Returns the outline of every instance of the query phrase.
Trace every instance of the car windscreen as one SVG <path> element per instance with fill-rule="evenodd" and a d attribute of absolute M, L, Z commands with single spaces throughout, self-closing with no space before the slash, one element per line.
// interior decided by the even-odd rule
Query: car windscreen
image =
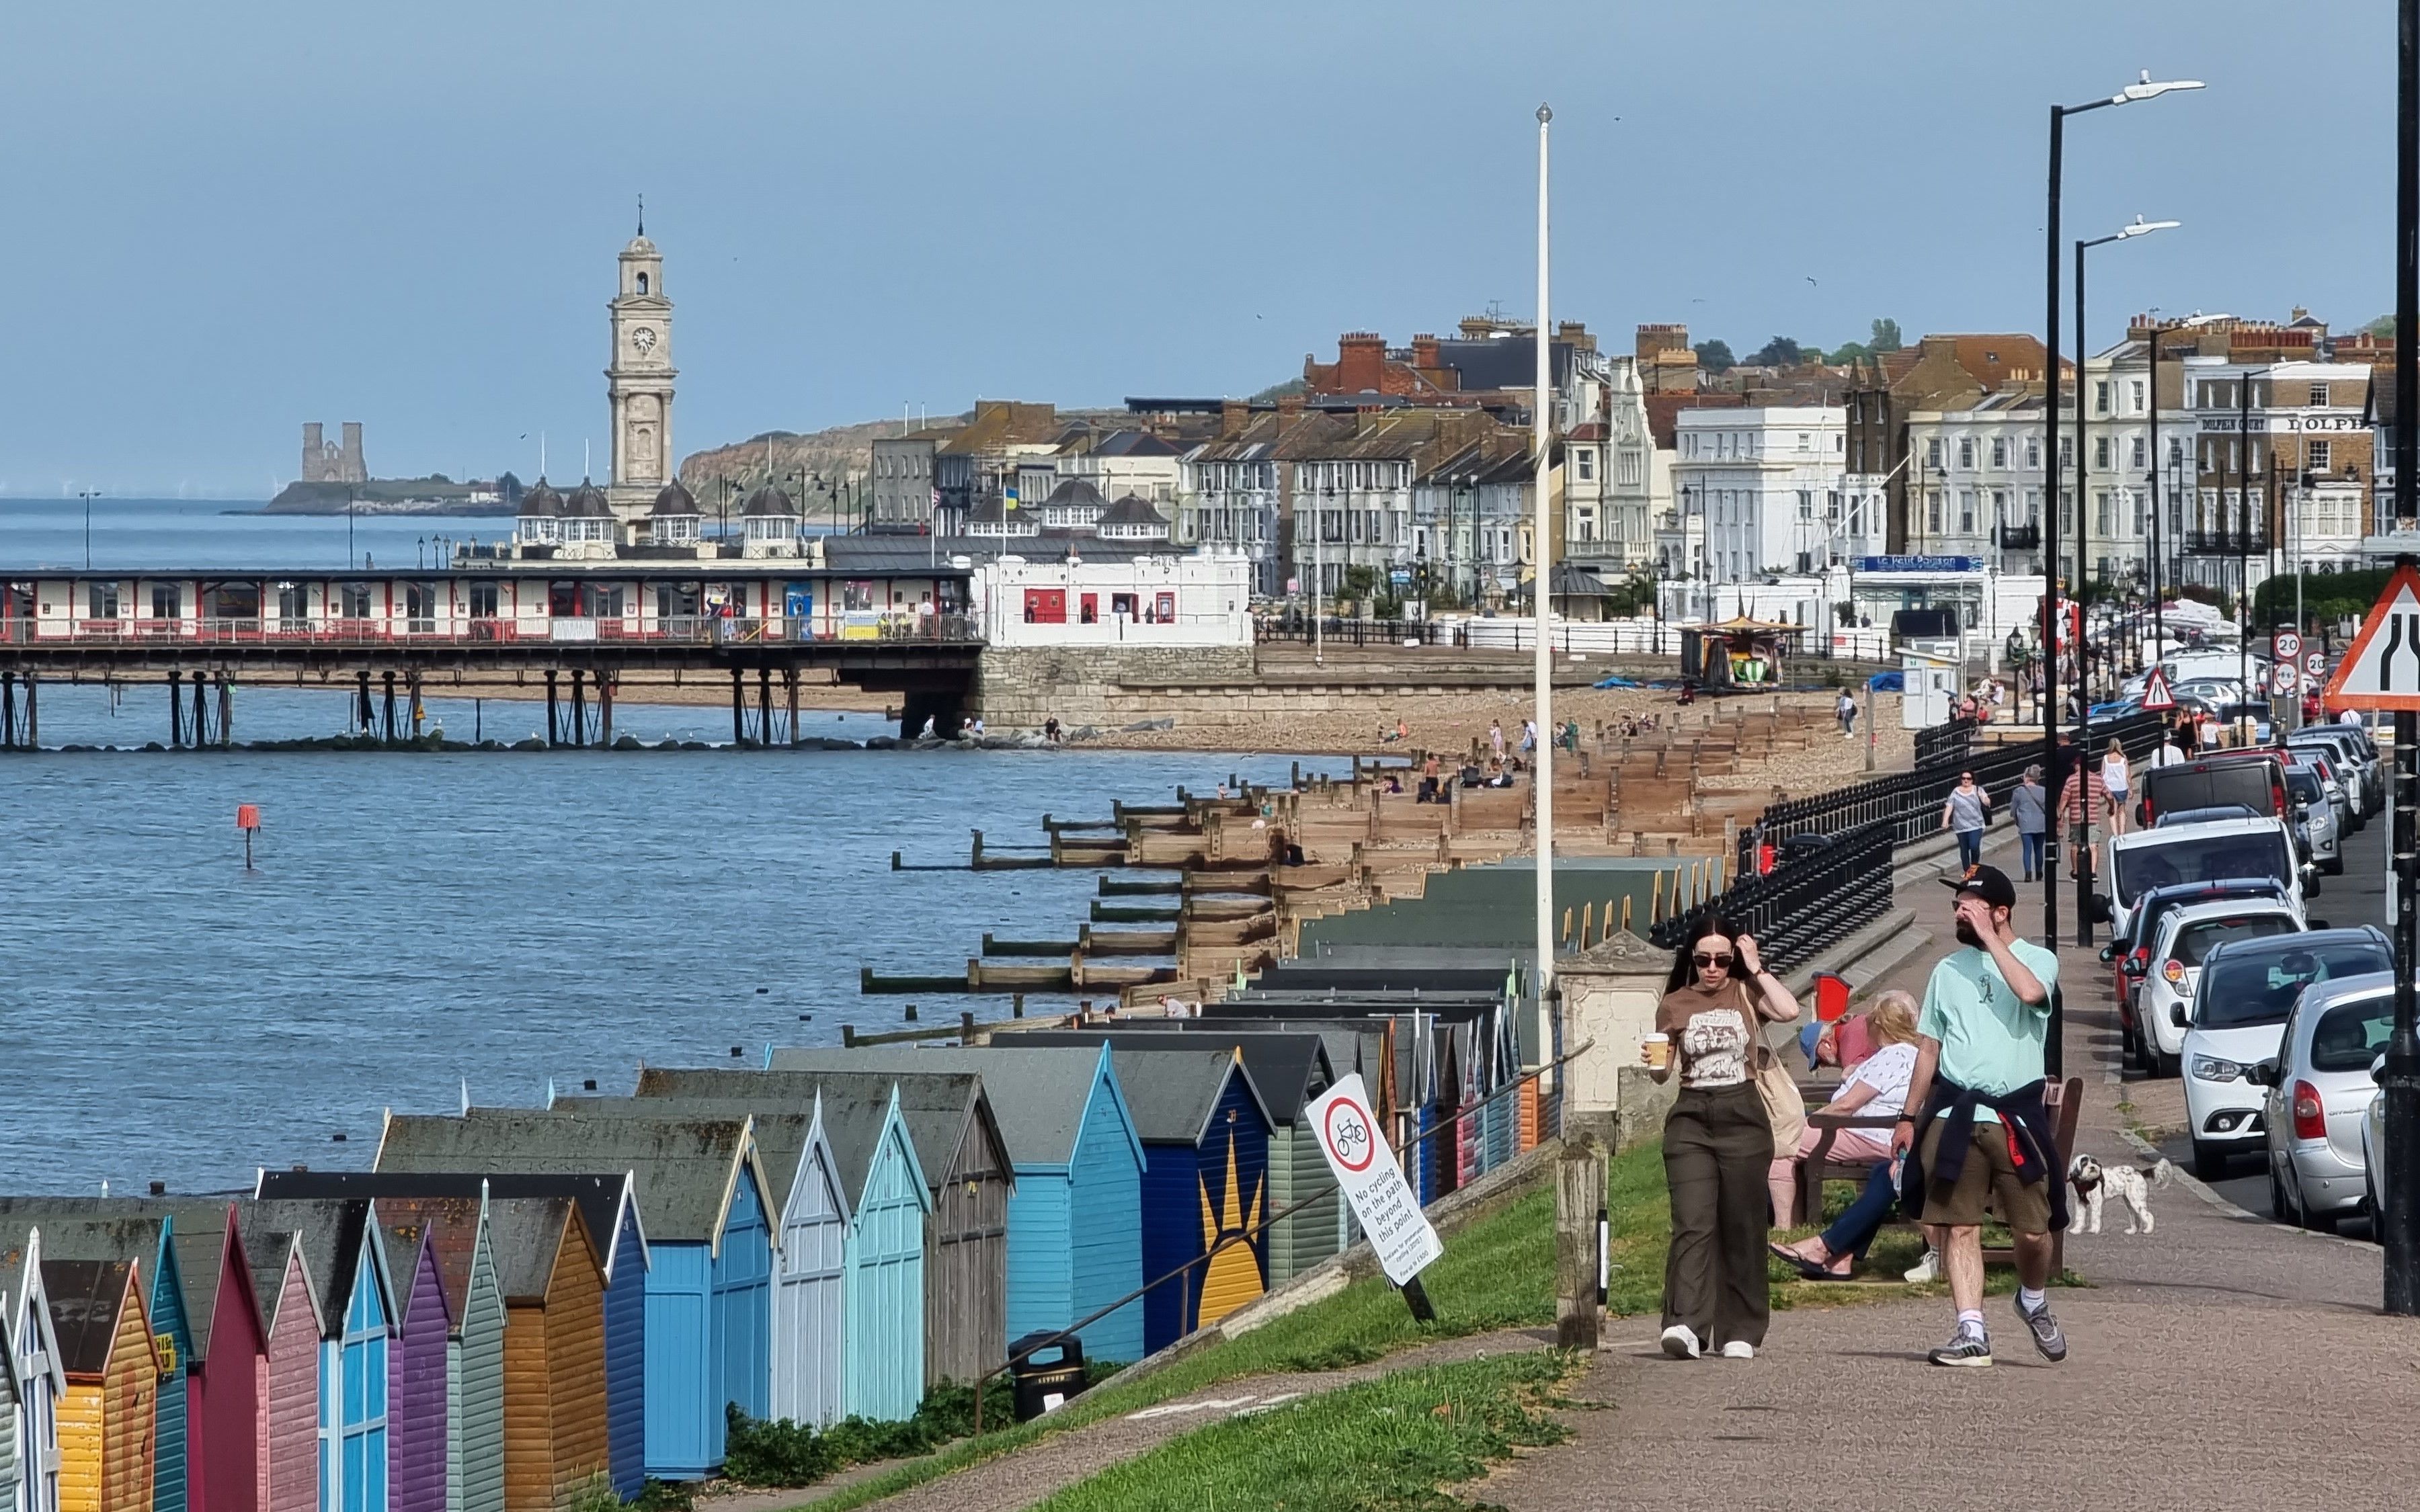
<path fill-rule="evenodd" d="M 2393 996 L 2389 995 L 2368 1000 L 2341 1004 L 2328 1011 L 2314 1027 L 2310 1055 L 2310 1069 L 2322 1072 L 2366 1071 L 2383 1051 L 2393 1026 Z"/>
<path fill-rule="evenodd" d="M 2322 797 L 2323 792 L 2318 773 L 2310 767 L 2298 766 L 2288 769 L 2286 776 L 2287 785 L 2289 795 L 2298 800 L 2316 803 Z"/>
<path fill-rule="evenodd" d="M 2270 829 L 2205 837 L 2180 836 L 2177 839 L 2148 842 L 2118 851 L 2115 864 L 2117 894 L 2120 903 L 2129 905 L 2147 889 L 2181 883 L 2261 875 L 2286 881 L 2292 877 L 2291 862 L 2282 833 Z"/>
<path fill-rule="evenodd" d="M 2260 938 L 2299 932 L 2291 917 L 2273 914 L 2257 914 L 2245 916 L 2197 920 L 2179 929 L 2167 956 L 2187 967 L 2199 967 L 2210 949 L 2226 940 Z"/>
<path fill-rule="evenodd" d="M 2285 1022 L 2300 992 L 2313 983 L 2392 969 L 2391 951 L 2374 939 L 2317 944 L 2306 948 L 2260 948 L 2231 958 L 2223 953 L 2205 967 L 2195 996 L 2195 1026 L 2218 1029 Z"/>

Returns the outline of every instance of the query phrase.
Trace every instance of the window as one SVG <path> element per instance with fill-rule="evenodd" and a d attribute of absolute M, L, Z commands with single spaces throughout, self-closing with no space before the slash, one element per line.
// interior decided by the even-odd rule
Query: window
<path fill-rule="evenodd" d="M 2062 534 L 2072 534 L 2074 523 L 2074 502 L 2072 493 L 2062 489 L 2059 494 L 2059 525 Z"/>
<path fill-rule="evenodd" d="M 1995 437 L 1992 440 L 1990 452 L 1991 465 L 1994 470 L 2003 469 L 2007 466 L 2008 449 L 2006 438 Z"/>
<path fill-rule="evenodd" d="M 1928 440 L 1927 448 L 1927 466 L 1938 471 L 1943 465 L 1943 447 L 1941 438 L 1932 438 Z"/>
<path fill-rule="evenodd" d="M 2040 491 L 2037 489 L 2027 489 L 2025 493 L 2025 502 L 2026 521 L 2029 526 L 2039 528 L 2040 521 Z"/>
<path fill-rule="evenodd" d="M 2136 471 L 2144 470 L 2148 465 L 2148 438 L 2141 436 L 2135 436 L 2130 439 L 2130 466 Z"/>
<path fill-rule="evenodd" d="M 1943 531 L 1943 500 L 1939 490 L 1927 490 L 1927 502 L 1928 533 L 1938 536 Z"/>
<path fill-rule="evenodd" d="M 2325 382 L 2315 382 L 2310 386 L 2308 402 L 2311 407 L 2324 408 L 2330 404 L 2329 388 Z"/>
<path fill-rule="evenodd" d="M 2181 465 L 2184 459 L 2182 438 L 2173 436 L 2169 439 L 2167 460 L 2171 465 Z"/>
<path fill-rule="evenodd" d="M 278 599 L 277 619 L 284 624 L 299 627 L 308 619 L 308 590 L 294 582 L 281 582 L 278 586 Z M 492 599 L 494 584 L 485 585 Z"/>
<path fill-rule="evenodd" d="M 2108 471 L 2112 465 L 2112 442 L 2110 437 L 2101 436 L 2094 438 L 2093 467 L 2097 471 Z"/>
<path fill-rule="evenodd" d="M 2130 412 L 2138 414 L 2144 412 L 2146 406 L 2146 382 L 2141 379 L 2132 379 L 2130 383 Z"/>
<path fill-rule="evenodd" d="M 151 594 L 151 615 L 154 619 L 174 620 L 181 617 L 181 589 L 175 584 L 154 584 Z"/>
<path fill-rule="evenodd" d="M 2094 385 L 2094 412 L 2104 415 L 2109 412 L 2111 402 L 2111 384 L 2106 380 L 2097 380 Z"/>
<path fill-rule="evenodd" d="M 1796 441 L 1797 450 L 1804 452 L 1810 449 L 1810 438 L 1809 433 L 1797 433 Z"/>
<path fill-rule="evenodd" d="M 2065 471 L 2072 469 L 2074 457 L 2073 436 L 2064 434 L 2059 440 L 2057 464 L 2060 471 Z"/>
<path fill-rule="evenodd" d="M 1962 470 L 1971 470 L 1975 464 L 1975 449 L 1972 438 L 1961 438 L 1958 446 L 1958 467 Z"/>
<path fill-rule="evenodd" d="M 1993 518 L 1995 524 L 2005 523 L 2007 518 L 2009 495 L 2006 489 L 1995 489 L 1991 492 Z"/>
<path fill-rule="evenodd" d="M 2024 453 L 2024 467 L 2028 470 L 2039 470 L 2041 464 L 2041 451 L 2040 439 L 2036 437 L 2027 437 Z"/>
<path fill-rule="evenodd" d="M 1803 521 L 1810 521 L 1813 517 L 1812 490 L 1802 489 L 1797 492 L 1798 507 L 1798 517 Z"/>
<path fill-rule="evenodd" d="M 636 276 L 636 292 L 643 296 L 649 294 L 650 275 L 644 271 L 639 271 Z"/>
<path fill-rule="evenodd" d="M 2332 442 L 2325 440 L 2314 440 L 2306 442 L 2305 456 L 2305 467 L 2314 471 L 2325 471 L 2331 464 Z"/>
<path fill-rule="evenodd" d="M 1959 505 L 1959 530 L 1962 534 L 1972 534 L 1975 529 L 1976 494 L 1974 489 L 1964 489 L 1960 491 Z"/>
<path fill-rule="evenodd" d="M 2095 532 L 2105 539 L 2115 532 L 2115 517 L 2112 496 L 2108 490 L 2103 489 L 2097 492 L 2094 497 L 2095 508 Z"/>
<path fill-rule="evenodd" d="M 1595 475 L 1593 454 L 1584 450 L 1575 455 L 1577 476 L 1584 481 L 1593 480 Z"/>
<path fill-rule="evenodd" d="M 350 619 L 366 619 L 370 616 L 371 589 L 369 584 L 362 582 L 349 582 L 341 585 L 341 617 Z"/>
<path fill-rule="evenodd" d="M 114 582 L 91 582 L 87 589 L 87 616 L 97 620 L 116 620 L 119 614 L 119 583 Z"/>

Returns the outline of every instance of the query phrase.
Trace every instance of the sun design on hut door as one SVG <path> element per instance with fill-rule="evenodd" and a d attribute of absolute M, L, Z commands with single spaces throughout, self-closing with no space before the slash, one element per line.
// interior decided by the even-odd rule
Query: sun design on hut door
<path fill-rule="evenodd" d="M 1191 1327 L 1208 1326 L 1264 1293 L 1265 1288 L 1254 1244 L 1249 1240 L 1230 1245 L 1212 1257 L 1202 1284 L 1197 1316 Z M 1229 1129 L 1224 1193 L 1215 1215 L 1205 1179 L 1200 1182 L 1204 1250 L 1223 1237 L 1245 1231 L 1259 1224 L 1264 1194 L 1256 1188 L 1247 1210 L 1242 1198 L 1233 1128 Z"/>

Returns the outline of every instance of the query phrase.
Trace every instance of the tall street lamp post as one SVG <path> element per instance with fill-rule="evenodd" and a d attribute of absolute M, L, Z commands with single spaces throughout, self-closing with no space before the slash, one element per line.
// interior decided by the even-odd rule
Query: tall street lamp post
<path fill-rule="evenodd" d="M 2055 697 L 2049 696 L 2055 676 L 2058 444 L 2060 224 L 2064 118 L 2105 107 L 2149 100 L 2173 90 L 2202 88 L 2200 81 L 2153 82 L 2146 69 L 2136 81 L 2113 95 L 2071 106 L 2050 106 L 2047 188 L 2046 257 L 2045 473 L 2050 482 L 2042 550 L 2046 571 L 2040 628 L 2044 656 L 2045 695 L 2042 705 L 2045 765 L 2055 793 L 2063 791 L 2058 758 Z M 2056 870 L 2060 826 L 2053 825 L 2045 835 L 2043 940 L 2055 949 L 2057 921 Z M 2061 1024 L 2050 1024 L 2047 1061 L 2054 1075 L 2064 1068 L 2059 1042 Z"/>
<path fill-rule="evenodd" d="M 2420 716 L 2407 709 L 2396 712 L 2393 847 L 2397 877 L 2393 918 L 2396 959 L 2393 1026 L 2384 1058 L 2384 1180 L 2381 1192 L 2384 1311 L 2408 1317 L 2420 1312 L 2420 1023 L 2413 979 L 2420 968 L 2420 914 L 2415 914 L 2415 893 L 2420 887 Z M 2395 526 L 2399 532 L 2420 528 L 2420 0 L 2399 0 L 2397 151 L 2395 388 L 2397 418 L 2393 436 Z M 2397 565 L 2412 566 L 2414 558 L 2404 555 Z"/>
<path fill-rule="evenodd" d="M 2093 239 L 2078 239 L 2074 243 L 2074 317 L 2078 373 L 2076 416 L 2076 541 L 2075 564 L 2078 608 L 2078 643 L 2076 647 L 2076 683 L 2080 691 L 2077 744 L 2078 763 L 2087 764 L 2092 760 L 2089 729 L 2092 694 L 2087 674 L 2088 609 L 2084 600 L 2089 577 L 2086 555 L 2089 533 L 2088 453 L 2086 445 L 2088 408 L 2086 401 L 2086 255 L 2087 250 L 2180 225 L 2176 221 L 2147 222 L 2140 214 L 2116 233 Z M 2090 945 L 2094 929 L 2089 907 L 2091 878 L 2081 868 L 2076 871 L 2077 944 Z"/>

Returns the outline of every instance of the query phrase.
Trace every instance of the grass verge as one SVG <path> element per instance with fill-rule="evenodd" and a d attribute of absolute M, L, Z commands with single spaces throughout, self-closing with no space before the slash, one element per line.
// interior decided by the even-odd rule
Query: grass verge
<path fill-rule="evenodd" d="M 1283 1507 L 1292 1512 L 1437 1512 L 1465 1505 L 1440 1489 L 1476 1477 L 1520 1447 L 1559 1443 L 1566 1431 L 1538 1410 L 1581 1365 L 1575 1355 L 1544 1350 L 1404 1371 L 1258 1414 L 1198 1428 L 1065 1489 L 1038 1504 L 1039 1512 L 1200 1512 L 1203 1507 Z"/>

